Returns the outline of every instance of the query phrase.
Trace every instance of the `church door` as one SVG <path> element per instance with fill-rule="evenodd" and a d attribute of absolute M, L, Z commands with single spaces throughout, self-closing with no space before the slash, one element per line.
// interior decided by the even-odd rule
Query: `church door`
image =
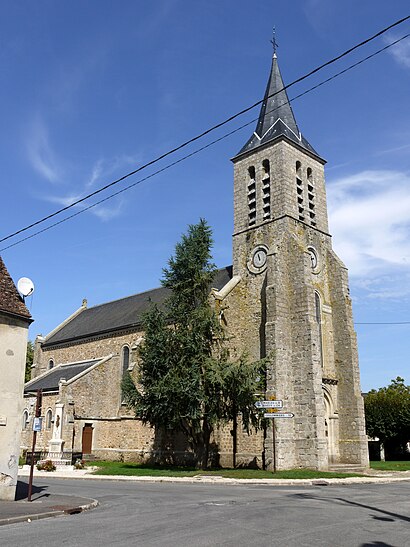
<path fill-rule="evenodd" d="M 85 454 L 91 454 L 92 450 L 92 442 L 93 428 L 91 424 L 85 424 L 83 428 L 82 435 L 82 453 Z"/>
<path fill-rule="evenodd" d="M 325 416 L 325 434 L 327 439 L 328 455 L 328 460 L 330 464 L 337 462 L 336 449 L 336 438 L 335 423 L 332 400 L 330 396 L 325 390 L 324 392 Z"/>

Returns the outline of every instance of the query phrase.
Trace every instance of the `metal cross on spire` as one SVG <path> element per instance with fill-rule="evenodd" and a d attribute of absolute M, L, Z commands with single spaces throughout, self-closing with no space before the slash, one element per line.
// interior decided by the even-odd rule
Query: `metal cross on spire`
<path fill-rule="evenodd" d="M 273 47 L 273 55 L 276 56 L 276 53 L 277 49 L 279 46 L 276 40 L 276 27 L 274 27 L 273 30 L 272 40 L 270 40 L 271 43 Z"/>

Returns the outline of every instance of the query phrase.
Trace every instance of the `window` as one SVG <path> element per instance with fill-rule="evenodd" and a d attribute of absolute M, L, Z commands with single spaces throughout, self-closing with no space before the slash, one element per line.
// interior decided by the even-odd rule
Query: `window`
<path fill-rule="evenodd" d="M 305 220 L 304 211 L 305 211 L 304 206 L 304 194 L 303 190 L 302 171 L 302 165 L 300 161 L 296 161 L 295 168 L 296 178 L 297 200 L 297 204 L 298 216 L 299 220 L 303 221 Z"/>
<path fill-rule="evenodd" d="M 49 362 L 48 366 L 48 370 L 50 370 L 54 367 L 54 363 L 53 359 L 50 359 Z"/>
<path fill-rule="evenodd" d="M 122 369 L 121 380 L 123 379 L 125 375 L 128 371 L 130 362 L 130 351 L 129 346 L 125 346 L 122 348 L 121 365 Z M 121 391 L 121 401 L 124 401 L 125 397 L 125 395 L 123 391 Z"/>
<path fill-rule="evenodd" d="M 28 427 L 29 419 L 29 415 L 27 410 L 24 410 L 22 420 L 22 430 L 26 430 Z"/>
<path fill-rule="evenodd" d="M 271 216 L 271 207 L 270 184 L 270 165 L 269 160 L 265 159 L 262 163 L 262 172 L 263 170 L 262 179 L 262 191 L 263 213 L 263 220 L 269 220 Z"/>
<path fill-rule="evenodd" d="M 128 371 L 129 365 L 129 363 L 130 351 L 128 346 L 124 346 L 122 350 L 122 368 L 123 374 Z"/>
<path fill-rule="evenodd" d="M 320 364 L 323 368 L 323 351 L 322 334 L 322 330 L 321 307 L 321 302 L 319 293 L 315 291 L 315 318 L 318 325 L 319 341 Z"/>
<path fill-rule="evenodd" d="M 46 430 L 50 430 L 52 426 L 52 420 L 53 416 L 52 411 L 51 409 L 48 409 L 46 415 L 45 424 L 45 428 Z"/>
<path fill-rule="evenodd" d="M 256 175 L 254 166 L 250 166 L 248 169 L 248 175 L 249 175 L 247 188 L 248 194 L 248 222 L 249 226 L 255 225 L 256 221 Z"/>
<path fill-rule="evenodd" d="M 313 178 L 313 174 L 312 169 L 308 167 L 306 172 L 308 185 L 307 184 L 308 190 L 308 200 L 309 212 L 310 222 L 312 226 L 316 226 L 316 221 L 315 200 L 314 189 Z"/>

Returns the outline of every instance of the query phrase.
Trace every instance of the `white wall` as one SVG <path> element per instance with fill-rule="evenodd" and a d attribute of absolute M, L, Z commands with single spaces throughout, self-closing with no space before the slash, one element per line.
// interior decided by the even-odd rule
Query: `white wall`
<path fill-rule="evenodd" d="M 20 437 L 22 425 L 23 397 L 25 365 L 28 333 L 28 323 L 20 320 L 11 318 L 0 313 L 0 500 L 14 500 L 17 481 L 19 450 L 20 452 Z"/>

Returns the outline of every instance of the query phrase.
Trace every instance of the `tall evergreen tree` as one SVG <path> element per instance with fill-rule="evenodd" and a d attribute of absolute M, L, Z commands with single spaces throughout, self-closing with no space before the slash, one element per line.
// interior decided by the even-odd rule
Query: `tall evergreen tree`
<path fill-rule="evenodd" d="M 198 224 L 189 226 L 187 233 L 176 246 L 175 253 L 164 270 L 163 285 L 172 291 L 163 311 L 154 305 L 144 318 L 145 338 L 140 348 L 141 361 L 136 387 L 129 376 L 123 382 L 126 400 L 144 422 L 154 426 L 184 433 L 200 466 L 206 468 L 209 461 L 209 448 L 212 431 L 220 424 L 235 420 L 238 413 L 242 414 L 242 424 L 245 429 L 258 424 L 258 414 L 254 408 L 255 394 L 259 390 L 262 362 L 250 363 L 244 356 L 232 362 L 225 344 L 224 333 L 217 316 L 209 301 L 210 289 L 216 270 L 211 258 L 212 236 L 210 228 L 202 218 Z"/>

